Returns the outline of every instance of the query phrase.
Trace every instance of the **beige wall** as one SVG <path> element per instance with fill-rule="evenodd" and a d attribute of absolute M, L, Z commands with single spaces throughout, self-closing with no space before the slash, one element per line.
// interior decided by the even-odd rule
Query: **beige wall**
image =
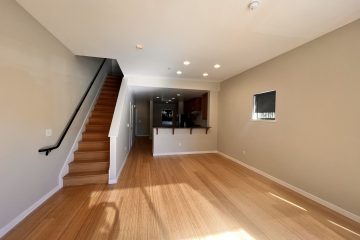
<path fill-rule="evenodd" d="M 222 83 L 219 98 L 219 150 L 269 174 L 360 216 L 360 106 L 360 20 L 359 20 L 318 39 L 248 71 Z M 251 121 L 251 117 L 253 94 L 275 89 L 277 92 L 277 122 Z"/>
<path fill-rule="evenodd" d="M 13 0 L 1 0 L 0 5 L 0 105 L 1 112 L 0 123 L 0 189 L 1 193 L 0 204 L 0 229 L 56 186 L 58 185 L 58 176 L 76 136 L 89 106 L 89 101 L 85 102 L 85 108 L 83 108 L 60 148 L 53 151 L 48 157 L 36 151 L 41 147 L 55 143 L 100 64 L 102 60 L 93 58 L 76 57 L 71 53 L 19 6 Z M 53 129 L 53 137 L 45 137 L 45 128 Z M 92 91 L 89 98 L 94 97 L 94 91 Z"/>

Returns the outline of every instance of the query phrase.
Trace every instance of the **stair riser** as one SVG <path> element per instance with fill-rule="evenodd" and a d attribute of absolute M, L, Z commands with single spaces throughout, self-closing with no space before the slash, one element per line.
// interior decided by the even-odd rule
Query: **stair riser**
<path fill-rule="evenodd" d="M 111 108 L 115 108 L 116 104 L 116 101 L 115 101 L 99 100 L 96 104 L 96 106 L 103 106 Z"/>
<path fill-rule="evenodd" d="M 99 95 L 98 101 L 101 100 L 112 101 L 116 101 L 118 96 L 116 93 L 116 95 L 114 94 L 115 95 L 106 94 L 103 94 Z"/>
<path fill-rule="evenodd" d="M 106 113 L 94 112 L 96 113 L 92 113 L 91 118 L 90 117 L 89 121 L 95 119 L 99 119 L 110 120 L 112 119 L 112 115 L 114 114 L 110 113 Z"/>
<path fill-rule="evenodd" d="M 108 151 L 110 150 L 110 146 L 109 142 L 80 142 L 79 145 L 78 150 L 81 151 L 97 151 L 101 150 L 104 151 Z"/>
<path fill-rule="evenodd" d="M 69 172 L 72 173 L 86 172 L 99 171 L 108 171 L 109 167 L 109 163 L 107 162 L 103 162 L 85 163 L 74 163 L 74 162 L 69 165 Z"/>
<path fill-rule="evenodd" d="M 107 78 L 105 82 L 108 83 L 112 83 L 121 84 L 121 79 L 119 78 Z"/>
<path fill-rule="evenodd" d="M 108 174 L 104 174 L 100 175 L 84 176 L 68 177 L 64 178 L 63 184 L 65 185 L 63 186 L 71 186 L 80 185 L 95 184 L 108 183 Z"/>
<path fill-rule="evenodd" d="M 105 132 L 109 132 L 109 130 L 110 126 L 93 125 L 92 125 L 87 125 L 86 128 L 85 133 L 99 132 L 104 133 L 106 134 L 103 135 L 108 135 Z"/>
<path fill-rule="evenodd" d="M 103 118 L 93 118 L 95 119 L 91 119 L 89 120 L 89 124 L 97 125 L 95 124 L 102 125 L 106 125 L 106 124 L 110 125 L 112 118 L 107 119 Z"/>
<path fill-rule="evenodd" d="M 115 94 L 117 95 L 119 93 L 119 89 L 110 87 L 103 87 L 101 90 L 101 94 L 109 94 L 114 95 L 112 94 L 116 95 Z"/>
<path fill-rule="evenodd" d="M 94 115 L 93 114 L 89 120 L 89 122 L 92 121 L 102 121 L 102 120 L 106 121 L 110 121 L 112 120 L 112 116 L 111 113 L 103 113 L 103 114 L 96 112 L 94 117 Z"/>
<path fill-rule="evenodd" d="M 86 152 L 75 152 L 74 155 L 74 161 L 89 160 L 109 160 L 110 156 L 109 152 L 94 152 L 88 151 Z"/>
<path fill-rule="evenodd" d="M 113 113 L 114 111 L 114 107 L 109 107 L 101 105 L 97 106 L 95 106 L 94 111 L 95 112 L 100 112 Z"/>
<path fill-rule="evenodd" d="M 103 88 L 109 89 L 114 90 L 112 89 L 119 90 L 120 88 L 120 84 L 109 83 L 105 83 L 102 87 Z"/>
<path fill-rule="evenodd" d="M 94 108 L 93 113 L 94 111 L 97 112 L 100 108 L 100 110 L 103 109 L 110 110 L 114 111 L 116 105 L 114 104 L 107 104 L 100 102 L 101 103 L 97 103 Z"/>
<path fill-rule="evenodd" d="M 100 135 L 96 134 L 97 135 L 93 134 L 84 134 L 82 138 L 83 141 L 105 141 L 109 140 L 109 136 L 108 138 L 107 134 L 98 134 Z"/>
<path fill-rule="evenodd" d="M 101 90 L 102 92 L 104 91 L 114 93 L 118 94 L 117 93 L 119 92 L 119 88 L 115 86 L 110 86 L 106 85 L 108 86 L 103 86 Z"/>
<path fill-rule="evenodd" d="M 120 84 L 121 83 L 121 79 L 118 77 L 108 77 L 105 82 L 108 82 Z"/>
<path fill-rule="evenodd" d="M 113 114 L 115 107 L 115 105 L 110 105 L 96 104 L 94 110 L 95 112 L 99 112 L 99 110 L 109 110 L 109 111 L 111 110 Z"/>
<path fill-rule="evenodd" d="M 114 97 L 112 96 L 117 96 L 119 92 L 117 91 L 102 90 L 101 91 L 100 96 L 109 96 Z"/>
<path fill-rule="evenodd" d="M 117 96 L 111 96 L 105 95 L 103 96 L 99 96 L 99 99 L 98 97 L 97 102 L 101 101 L 105 102 L 116 103 L 117 99 Z"/>

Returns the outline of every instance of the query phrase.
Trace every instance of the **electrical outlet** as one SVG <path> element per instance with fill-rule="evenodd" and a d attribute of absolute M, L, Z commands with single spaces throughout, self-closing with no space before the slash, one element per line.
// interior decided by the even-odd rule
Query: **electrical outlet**
<path fill-rule="evenodd" d="M 52 129 L 46 129 L 45 132 L 45 136 L 48 137 L 52 136 Z"/>
<path fill-rule="evenodd" d="M 182 142 L 180 142 L 178 144 L 180 148 L 182 146 Z"/>

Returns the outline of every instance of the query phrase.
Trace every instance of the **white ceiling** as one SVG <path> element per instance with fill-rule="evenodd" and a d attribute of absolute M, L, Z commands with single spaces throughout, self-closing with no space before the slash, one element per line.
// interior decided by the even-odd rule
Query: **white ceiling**
<path fill-rule="evenodd" d="M 221 81 L 226 79 L 294 48 L 355 20 L 360 18 L 360 0 L 262 0 L 259 8 L 251 12 L 247 7 L 250 0 L 103 0 L 17 0 L 20 4 L 57 38 L 75 54 L 90 56 L 116 58 L 120 65 L 125 75 L 175 77 L 177 69 L 183 71 L 182 78 L 197 79 L 203 79 L 209 81 Z M 144 44 L 144 50 L 138 50 L 134 48 L 137 43 Z M 191 61 L 191 65 L 186 67 L 182 64 L 185 59 Z M 212 67 L 216 63 L 221 64 L 221 68 L 216 70 Z M 202 78 L 203 72 L 209 72 L 209 78 Z"/>

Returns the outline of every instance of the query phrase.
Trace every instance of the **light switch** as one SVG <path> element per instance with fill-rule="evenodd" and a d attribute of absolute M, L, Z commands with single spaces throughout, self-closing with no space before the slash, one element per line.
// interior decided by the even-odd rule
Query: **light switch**
<path fill-rule="evenodd" d="M 48 137 L 52 136 L 52 129 L 46 129 L 45 132 L 45 136 Z"/>

